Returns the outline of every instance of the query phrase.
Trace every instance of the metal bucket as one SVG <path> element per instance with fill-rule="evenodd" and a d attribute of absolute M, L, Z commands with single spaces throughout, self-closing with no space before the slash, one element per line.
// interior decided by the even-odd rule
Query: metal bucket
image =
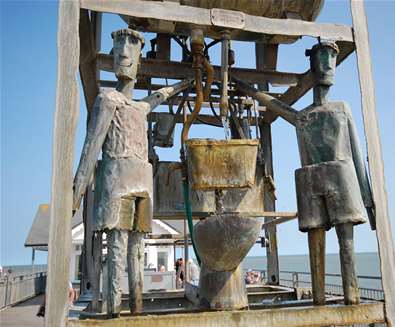
<path fill-rule="evenodd" d="M 253 187 L 255 180 L 256 164 L 259 141 L 250 139 L 224 140 L 200 139 L 190 139 L 185 142 L 187 155 L 188 174 L 193 190 L 206 190 Z"/>

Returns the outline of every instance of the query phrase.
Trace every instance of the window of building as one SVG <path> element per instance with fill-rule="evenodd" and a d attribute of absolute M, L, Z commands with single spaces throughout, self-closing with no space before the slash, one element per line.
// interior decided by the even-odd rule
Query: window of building
<path fill-rule="evenodd" d="M 159 270 L 162 265 L 164 266 L 167 271 L 168 255 L 168 253 L 166 252 L 158 252 L 157 257 L 157 269 Z"/>

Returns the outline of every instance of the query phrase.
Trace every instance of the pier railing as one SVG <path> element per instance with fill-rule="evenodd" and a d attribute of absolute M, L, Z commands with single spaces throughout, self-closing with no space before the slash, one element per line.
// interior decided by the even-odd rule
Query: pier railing
<path fill-rule="evenodd" d="M 27 274 L 16 276 L 5 276 L 0 279 L 0 309 L 13 305 L 26 300 L 30 298 L 34 297 L 45 292 L 46 282 L 46 272 Z"/>
<path fill-rule="evenodd" d="M 371 300 L 384 300 L 384 293 L 381 286 L 381 277 L 377 276 L 372 276 L 358 275 L 359 289 L 361 298 Z M 289 287 L 300 287 L 311 288 L 311 274 L 308 272 L 284 271 L 280 271 L 280 284 Z M 341 279 L 341 274 L 329 273 L 325 273 L 326 278 L 325 289 L 326 294 L 343 296 L 343 291 Z M 264 270 L 253 270 L 259 272 L 263 281 L 267 281 L 267 272 Z"/>

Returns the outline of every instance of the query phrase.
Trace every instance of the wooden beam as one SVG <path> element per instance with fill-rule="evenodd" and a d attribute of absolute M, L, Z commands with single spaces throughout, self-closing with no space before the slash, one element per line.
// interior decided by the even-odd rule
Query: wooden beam
<path fill-rule="evenodd" d="M 79 107 L 79 99 L 77 77 L 79 61 L 79 23 L 80 7 L 78 1 L 60 1 L 58 15 L 57 50 L 58 55 L 57 62 L 57 78 L 56 101 L 54 120 L 52 163 L 50 219 L 48 250 L 48 270 L 46 294 L 46 304 L 45 327 L 65 327 L 68 313 L 68 298 L 70 271 L 71 239 L 72 191 L 74 145 Z"/>
<path fill-rule="evenodd" d="M 291 216 L 287 217 L 288 216 L 273 218 L 269 221 L 265 222 L 262 226 L 262 229 L 267 229 L 282 223 L 287 222 L 291 220 L 293 220 L 297 218 L 297 214 L 293 215 L 295 216 Z"/>
<path fill-rule="evenodd" d="M 102 13 L 98 12 L 91 12 L 92 17 L 92 21 L 94 28 L 94 35 L 95 41 L 94 39 L 95 51 L 95 55 L 100 52 L 101 48 L 102 25 Z M 98 68 L 96 62 L 95 64 L 96 72 L 96 76 L 97 80 L 100 80 L 100 71 Z"/>
<path fill-rule="evenodd" d="M 161 84 L 148 84 L 145 79 L 141 79 L 137 81 L 133 89 L 149 91 L 154 91 L 169 85 Z M 218 107 L 217 103 L 219 102 L 220 98 L 215 96 L 220 94 L 219 90 L 215 88 L 211 88 L 211 96 L 213 96 L 209 98 L 209 101 L 213 102 L 213 106 L 216 108 Z M 228 92 L 231 97 L 236 98 L 232 101 L 239 103 L 245 98 L 245 95 L 237 90 L 232 90 Z M 112 88 L 116 88 L 117 84 L 117 81 L 109 80 L 101 80 L 99 83 L 101 87 Z M 182 100 L 184 96 L 175 96 L 164 102 L 161 104 L 169 104 L 178 105 Z M 194 95 L 186 97 L 186 101 L 191 101 L 191 105 L 193 106 L 196 99 Z M 279 99 L 283 95 L 280 93 L 264 92 L 270 95 Z M 203 102 L 202 107 L 209 107 L 209 102 Z M 265 107 L 258 107 L 258 111 L 266 111 Z"/>
<path fill-rule="evenodd" d="M 195 124 L 205 124 L 214 125 L 218 127 L 223 127 L 217 117 L 210 115 L 200 114 L 202 115 L 198 115 L 197 119 L 192 123 Z M 151 112 L 148 116 L 148 121 L 154 122 L 158 122 L 163 116 L 173 115 L 173 114 L 165 112 Z M 183 122 L 183 115 L 181 114 L 177 114 L 175 123 L 178 124 L 182 124 Z M 250 123 L 252 126 L 255 125 L 255 117 L 251 117 Z"/>
<path fill-rule="evenodd" d="M 256 327 L 271 327 L 275 326 L 300 327 L 322 326 L 335 325 L 335 326 L 361 324 L 366 325 L 372 323 L 382 323 L 384 318 L 383 307 L 383 303 L 367 303 L 358 305 L 341 305 L 311 306 L 248 310 L 219 311 L 213 312 L 192 312 L 159 314 L 155 314 L 127 317 L 117 321 L 124 327 L 134 326 L 143 327 L 166 327 L 170 326 L 175 327 L 215 326 L 220 327 L 237 327 L 241 326 Z M 99 322 L 89 319 L 85 320 L 69 319 L 69 327 L 88 327 L 98 326 Z M 114 320 L 100 320 L 100 326 L 105 327 L 114 326 Z"/>
<path fill-rule="evenodd" d="M 265 178 L 264 189 L 264 209 L 267 211 L 275 211 L 275 196 L 273 186 L 271 183 L 267 183 L 268 180 L 274 181 L 274 174 L 272 148 L 271 126 L 270 119 L 266 120 L 267 117 L 272 115 L 263 114 L 264 119 L 260 121 L 259 127 L 260 131 L 260 137 L 262 148 L 265 168 L 263 178 Z M 271 223 L 265 230 L 265 236 L 268 241 L 268 245 L 266 247 L 268 282 L 270 284 L 278 285 L 280 277 L 279 271 L 278 248 L 276 230 L 276 225 Z M 268 45 L 264 43 L 255 43 L 256 68 L 259 70 L 269 69 L 276 70 L 277 60 L 278 46 L 272 45 Z M 269 91 L 269 87 L 267 83 L 259 83 L 258 86 L 261 90 Z M 265 223 L 271 222 L 275 217 L 265 217 Z"/>
<path fill-rule="evenodd" d="M 257 218 L 269 217 L 276 218 L 284 217 L 292 219 L 298 216 L 296 212 L 274 212 L 264 211 L 262 212 L 227 212 L 227 214 L 241 214 L 246 217 Z M 173 212 L 154 212 L 154 218 L 162 220 L 184 220 L 185 216 L 185 213 L 181 211 L 177 212 L 175 211 Z M 213 214 L 212 212 L 192 212 L 193 219 L 199 220 L 207 217 Z"/>
<path fill-rule="evenodd" d="M 363 117 L 367 146 L 369 169 L 376 216 L 376 230 L 378 242 L 383 290 L 384 290 L 385 306 L 386 317 L 388 326 L 395 326 L 395 258 L 393 238 L 388 206 L 387 191 L 386 192 L 383 158 L 381 146 L 380 133 L 375 101 L 375 88 L 372 71 L 369 38 L 364 2 L 351 0 L 351 9 L 354 31 L 361 96 Z"/>
<path fill-rule="evenodd" d="M 209 36 L 216 38 L 220 38 L 220 32 L 215 33 L 213 27 L 218 27 L 218 30 L 226 28 L 226 29 L 240 31 L 262 37 L 261 34 L 272 35 L 281 35 L 294 37 L 305 36 L 319 37 L 327 39 L 346 41 L 353 41 L 352 29 L 347 25 L 315 23 L 292 19 L 278 19 L 248 15 L 238 11 L 224 10 L 218 8 L 210 9 L 181 5 L 177 3 L 165 1 L 146 1 L 136 0 L 132 1 L 126 0 L 111 1 L 103 0 L 81 0 L 81 5 L 83 8 L 101 12 L 113 13 L 140 18 L 147 18 L 151 21 L 155 21 L 163 23 L 170 22 L 170 26 L 175 23 L 187 23 L 185 33 L 189 35 L 189 29 L 197 25 L 203 28 L 210 30 Z M 218 17 L 224 17 L 224 19 L 217 20 Z"/>
<path fill-rule="evenodd" d="M 290 87 L 280 98 L 280 100 L 290 105 L 294 104 L 296 102 L 312 88 L 314 83 L 312 74 L 310 70 L 303 73 L 298 84 L 298 85 Z M 350 42 L 336 42 L 340 50 L 339 54 L 337 58 L 337 65 L 339 65 L 355 50 L 354 43 Z"/>
<path fill-rule="evenodd" d="M 153 234 L 148 234 L 146 237 L 146 239 L 153 240 L 159 240 L 157 239 L 164 240 L 176 240 L 180 241 L 185 239 L 183 238 L 179 238 L 181 237 L 177 234 L 159 234 L 151 235 Z M 187 237 L 189 238 L 190 236 L 188 233 Z"/>
<path fill-rule="evenodd" d="M 190 63 L 186 63 L 163 60 L 142 58 L 138 78 L 146 77 L 153 78 L 162 78 L 177 79 L 194 78 L 194 71 L 192 66 Z M 293 86 L 298 84 L 302 75 L 300 74 L 284 72 L 278 72 L 270 69 L 264 70 L 262 69 L 258 71 L 254 69 L 242 68 L 231 68 L 230 73 L 235 77 L 242 80 L 247 83 L 269 83 L 275 86 Z M 97 54 L 97 64 L 99 69 L 108 72 L 113 72 L 113 55 L 101 54 Z M 221 66 L 213 66 L 214 70 L 214 79 L 221 81 Z"/>
<path fill-rule="evenodd" d="M 96 41 L 92 25 L 89 16 L 89 11 L 81 8 L 79 25 L 80 37 L 80 60 L 79 65 L 80 75 L 84 93 L 86 105 L 89 114 L 92 111 L 94 103 L 99 91 L 99 86 L 95 59 L 96 55 L 95 46 Z"/>

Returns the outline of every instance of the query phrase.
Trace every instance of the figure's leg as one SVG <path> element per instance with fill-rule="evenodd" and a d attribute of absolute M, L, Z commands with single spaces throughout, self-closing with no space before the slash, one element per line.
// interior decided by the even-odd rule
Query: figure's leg
<path fill-rule="evenodd" d="M 358 304 L 360 301 L 359 295 L 358 282 L 356 274 L 355 263 L 354 251 L 353 238 L 353 223 L 345 223 L 336 225 L 336 231 L 338 239 L 340 251 L 341 270 L 343 287 L 344 297 L 345 304 Z"/>
<path fill-rule="evenodd" d="M 316 228 L 308 230 L 308 241 L 309 247 L 310 265 L 311 277 L 312 281 L 313 301 L 315 305 L 325 305 L 325 234 L 326 232 L 324 228 Z"/>
<path fill-rule="evenodd" d="M 125 254 L 127 243 L 128 231 L 115 229 L 112 229 L 107 232 L 107 246 L 108 252 L 107 256 L 108 278 L 108 290 L 107 311 L 109 318 L 115 318 L 120 316 L 121 308 L 121 299 L 122 295 L 121 284 L 121 276 L 125 266 Z"/>
<path fill-rule="evenodd" d="M 143 291 L 144 257 L 144 233 L 135 231 L 129 232 L 127 261 L 128 269 L 129 295 L 129 300 L 130 312 L 133 314 L 142 312 L 143 306 L 142 295 Z"/>

